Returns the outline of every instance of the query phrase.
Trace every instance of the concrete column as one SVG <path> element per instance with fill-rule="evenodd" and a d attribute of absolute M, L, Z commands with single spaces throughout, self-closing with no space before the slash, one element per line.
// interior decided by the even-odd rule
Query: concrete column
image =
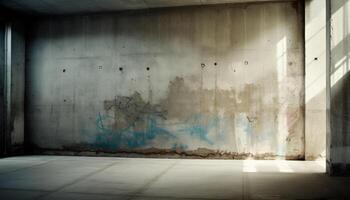
<path fill-rule="evenodd" d="M 326 155 L 326 0 L 310 0 L 305 2 L 305 156 L 306 160 L 324 159 Z"/>
<path fill-rule="evenodd" d="M 350 65 L 350 22 L 349 18 L 350 2 L 349 0 L 340 0 L 338 1 L 328 1 L 327 7 L 328 31 L 329 38 L 328 45 L 329 59 L 328 63 L 329 81 L 329 125 L 330 131 L 328 135 L 328 142 L 327 146 L 329 150 L 327 160 L 327 170 L 332 175 L 350 175 L 350 93 L 350 75 L 349 71 Z"/>
<path fill-rule="evenodd" d="M 10 22 L 6 21 L 2 25 L 0 36 L 1 37 L 0 48 L 1 67 L 0 74 L 0 82 L 1 80 L 0 89 L 0 106 L 1 116 L 0 120 L 1 134 L 1 155 L 8 155 L 12 153 L 20 152 L 23 146 L 24 140 L 24 92 L 25 70 L 24 66 L 25 56 L 25 41 L 23 24 L 19 22 Z"/>
<path fill-rule="evenodd" d="M 22 150 L 24 142 L 24 107 L 25 73 L 25 32 L 23 23 L 15 21 L 11 25 L 11 31 L 12 35 L 11 38 L 12 39 L 11 44 L 11 81 L 10 98 L 11 100 L 10 109 L 11 112 L 10 121 L 11 149 L 12 153 L 19 152 Z"/>

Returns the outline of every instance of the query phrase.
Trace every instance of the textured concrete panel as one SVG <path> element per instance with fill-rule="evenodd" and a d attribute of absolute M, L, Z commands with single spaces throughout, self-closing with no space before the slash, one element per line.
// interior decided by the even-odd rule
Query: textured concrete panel
<path fill-rule="evenodd" d="M 28 126 L 32 142 L 38 147 L 47 149 L 116 152 L 127 153 L 160 154 L 184 156 L 239 158 L 251 155 L 264 158 L 283 156 L 292 159 L 304 158 L 304 80 L 302 26 L 301 12 L 297 3 L 282 3 L 246 4 L 218 6 L 176 8 L 152 11 L 143 11 L 130 13 L 51 18 L 39 20 L 32 25 L 28 51 Z"/>

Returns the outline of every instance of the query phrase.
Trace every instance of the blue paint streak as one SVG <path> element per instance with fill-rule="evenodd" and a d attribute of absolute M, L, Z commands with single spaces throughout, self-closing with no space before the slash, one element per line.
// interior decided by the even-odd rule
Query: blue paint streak
<path fill-rule="evenodd" d="M 96 120 L 97 128 L 99 133 L 96 139 L 96 145 L 99 147 L 109 149 L 132 148 L 138 148 L 143 147 L 147 145 L 147 143 L 151 141 L 157 137 L 164 137 L 168 139 L 172 139 L 177 138 L 168 131 L 162 128 L 158 127 L 155 119 L 151 117 L 147 117 L 146 122 L 146 129 L 143 131 L 133 131 L 134 127 L 132 125 L 124 129 L 118 130 L 113 130 L 109 129 L 104 126 L 103 121 L 109 119 L 113 119 L 113 117 L 106 115 L 99 115 Z"/>
<path fill-rule="evenodd" d="M 131 124 L 130 126 L 123 129 L 114 130 L 104 125 L 106 120 L 114 120 L 113 116 L 103 115 L 99 114 L 96 119 L 96 125 L 98 133 L 96 139 L 95 145 L 99 148 L 107 149 L 111 150 L 122 149 L 128 149 L 143 148 L 148 146 L 151 142 L 157 138 L 162 138 L 168 141 L 173 141 L 172 149 L 180 149 L 184 150 L 188 149 L 188 146 L 178 141 L 178 137 L 175 135 L 181 133 L 188 134 L 192 137 L 201 140 L 212 146 L 215 143 L 209 139 L 208 135 L 210 131 L 214 128 L 218 126 L 220 118 L 216 117 L 212 118 L 208 117 L 204 117 L 199 114 L 195 115 L 184 121 L 185 128 L 181 128 L 172 133 L 162 127 L 161 128 L 157 122 L 157 119 L 164 121 L 158 117 L 160 116 L 148 115 L 139 119 L 146 124 L 146 129 L 139 131 L 134 131 L 134 124 Z"/>
<path fill-rule="evenodd" d="M 200 115 L 196 115 L 185 121 L 189 124 L 189 126 L 185 128 L 183 128 L 177 131 L 184 133 L 188 133 L 192 136 L 198 138 L 203 141 L 207 142 L 207 143 L 211 145 L 215 144 L 208 138 L 209 131 L 211 127 L 215 126 L 216 122 L 216 120 L 209 120 L 208 123 L 203 123 L 204 119 Z"/>

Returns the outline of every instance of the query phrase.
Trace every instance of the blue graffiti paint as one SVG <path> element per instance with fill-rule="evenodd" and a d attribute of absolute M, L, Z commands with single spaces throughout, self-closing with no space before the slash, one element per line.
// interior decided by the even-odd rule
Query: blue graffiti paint
<path fill-rule="evenodd" d="M 221 119 L 218 117 L 211 117 L 198 114 L 194 115 L 183 122 L 184 127 L 178 129 L 173 132 L 168 131 L 163 125 L 164 119 L 160 119 L 159 116 L 150 114 L 140 117 L 139 121 L 145 124 L 145 130 L 135 130 L 135 123 L 131 124 L 125 128 L 116 130 L 106 126 L 108 120 L 115 121 L 114 117 L 105 114 L 103 115 L 99 114 L 96 119 L 96 125 L 98 133 L 96 138 L 95 145 L 99 148 L 114 150 L 121 149 L 127 149 L 144 148 L 148 146 L 157 138 L 162 138 L 173 143 L 171 148 L 184 150 L 188 149 L 188 145 L 183 144 L 179 141 L 178 134 L 186 134 L 205 142 L 211 146 L 215 143 L 209 139 L 209 133 L 215 131 L 214 129 L 218 126 Z M 219 129 L 215 139 L 223 139 L 224 131 Z"/>
<path fill-rule="evenodd" d="M 246 133 L 249 138 L 253 133 L 252 125 L 250 124 L 246 114 L 240 113 L 238 116 L 237 121 L 237 125 L 241 127 L 244 127 L 244 129 L 243 129 L 245 133 Z"/>
<path fill-rule="evenodd" d="M 156 119 L 152 117 L 148 117 L 144 120 L 146 120 L 146 129 L 142 131 L 135 131 L 133 125 L 130 125 L 129 127 L 119 130 L 114 130 L 104 127 L 104 120 L 113 119 L 113 117 L 106 115 L 98 115 L 96 121 L 98 132 L 96 139 L 96 143 L 97 147 L 109 149 L 132 148 L 136 148 L 145 147 L 149 142 L 153 140 L 157 137 L 163 137 L 168 139 L 172 139 L 177 138 L 165 129 L 157 126 Z"/>
<path fill-rule="evenodd" d="M 205 119 L 200 115 L 199 114 L 191 117 L 190 119 L 186 120 L 187 124 L 186 122 L 187 127 L 183 128 L 178 130 L 178 132 L 187 133 L 194 137 L 206 142 L 211 145 L 213 145 L 213 143 L 208 137 L 209 132 L 210 128 L 214 127 L 216 123 L 214 122 L 217 120 L 208 120 L 207 119 L 208 123 L 204 123 Z"/>

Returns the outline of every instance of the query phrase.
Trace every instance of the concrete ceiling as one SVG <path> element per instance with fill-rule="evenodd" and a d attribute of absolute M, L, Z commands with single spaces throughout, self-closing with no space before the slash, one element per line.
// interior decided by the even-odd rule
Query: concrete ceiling
<path fill-rule="evenodd" d="M 173 7 L 178 6 L 201 5 L 213 4 L 234 3 L 254 2 L 273 1 L 288 1 L 286 0 L 0 0 L 0 6 L 11 9 L 11 10 L 23 12 L 29 14 L 76 14 L 83 13 L 104 12 L 108 12 L 125 10 L 144 9 L 160 7 Z"/>

